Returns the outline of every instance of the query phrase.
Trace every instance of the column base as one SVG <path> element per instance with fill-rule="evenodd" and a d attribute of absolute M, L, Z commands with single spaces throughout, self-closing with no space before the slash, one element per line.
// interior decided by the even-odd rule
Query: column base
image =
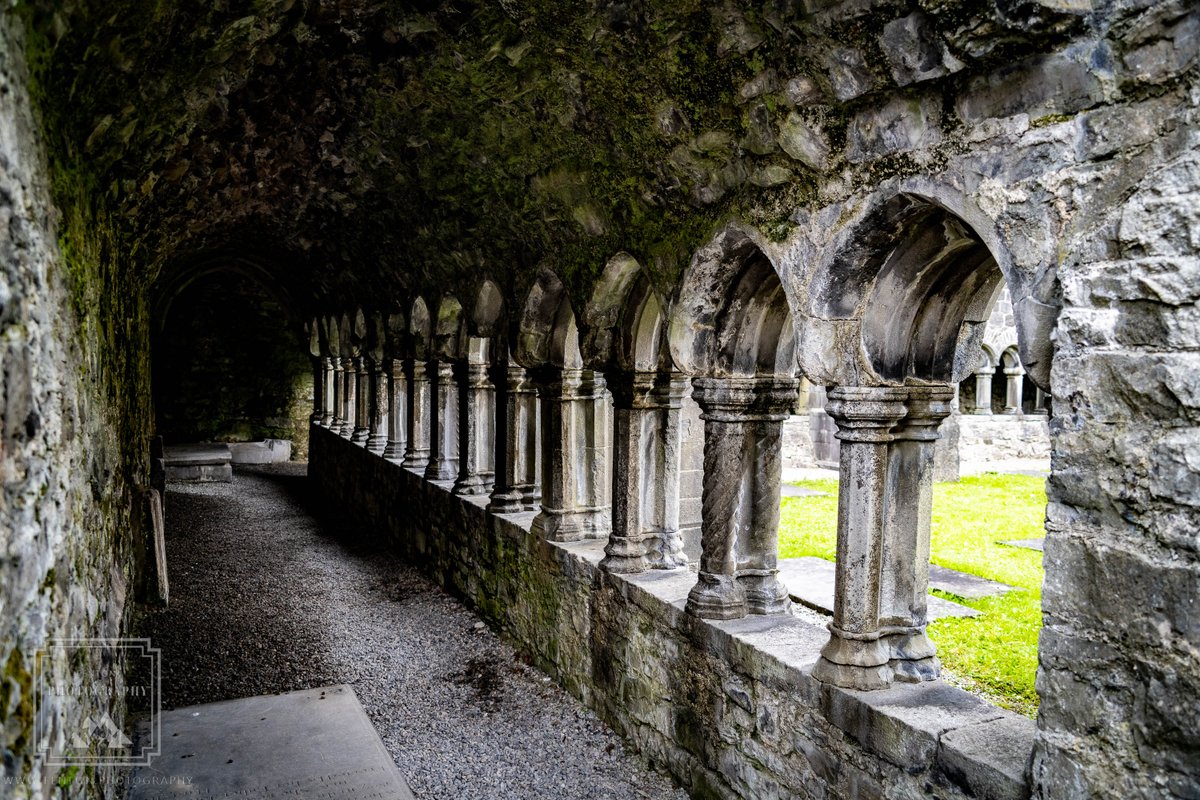
<path fill-rule="evenodd" d="M 698 577 L 698 581 L 689 593 L 686 606 L 686 612 L 699 618 L 724 620 L 741 618 L 747 616 L 748 610 L 744 589 L 733 576 L 713 574 L 701 571 Z"/>
<path fill-rule="evenodd" d="M 401 466 L 407 469 L 423 471 L 427 466 L 429 462 L 429 454 L 427 450 L 408 450 L 404 457 Z"/>
<path fill-rule="evenodd" d="M 318 420 L 317 424 L 322 427 L 329 428 L 333 425 L 333 418 L 330 416 L 323 416 Z"/>
<path fill-rule="evenodd" d="M 522 490 L 521 494 L 523 510 L 528 511 L 538 511 L 541 507 L 541 496 L 540 489 L 534 487 L 527 490 Z"/>
<path fill-rule="evenodd" d="M 428 462 L 425 473 L 425 478 L 432 481 L 452 481 L 456 479 L 458 474 L 457 460 L 435 457 Z"/>
<path fill-rule="evenodd" d="M 687 567 L 688 559 L 684 549 L 683 538 L 679 530 L 659 533 L 651 567 L 657 569 L 674 569 Z"/>
<path fill-rule="evenodd" d="M 405 451 L 405 444 L 388 441 L 385 446 L 382 453 L 383 457 L 390 460 L 403 460 Z"/>
<path fill-rule="evenodd" d="M 647 571 L 652 567 L 652 562 L 647 553 L 647 544 L 646 539 L 620 536 L 610 536 L 609 541 L 605 548 L 605 556 L 598 565 L 601 570 L 616 574 L 634 574 Z"/>
<path fill-rule="evenodd" d="M 486 508 L 487 512 L 498 514 L 507 514 L 520 513 L 527 510 L 520 492 L 509 492 L 493 494 Z"/>
<path fill-rule="evenodd" d="M 579 541 L 589 539 L 607 538 L 610 531 L 609 519 L 598 509 L 574 510 L 556 510 L 543 507 L 532 523 L 532 532 L 550 541 L 565 542 Z"/>
<path fill-rule="evenodd" d="M 368 439 L 366 445 L 367 449 L 373 452 L 380 453 L 386 448 L 387 442 L 386 436 L 371 435 Z"/>
<path fill-rule="evenodd" d="M 912 683 L 935 680 L 940 676 L 940 662 L 935 654 L 937 650 L 922 627 L 892 634 L 886 638 L 892 656 L 889 664 L 895 675 L 895 680 Z"/>
<path fill-rule="evenodd" d="M 363 427 L 353 429 L 350 439 L 352 443 L 366 445 L 370 438 L 370 432 L 368 428 Z"/>
<path fill-rule="evenodd" d="M 460 476 L 456 482 L 452 490 L 455 495 L 475 496 L 489 494 L 492 488 L 492 482 L 489 476 L 478 474 L 464 478 Z"/>
<path fill-rule="evenodd" d="M 739 572 L 737 579 L 744 589 L 749 613 L 763 615 L 787 613 L 791 607 L 791 601 L 787 589 L 777 578 L 778 570 L 768 570 L 760 574 Z"/>
<path fill-rule="evenodd" d="M 890 662 L 890 648 L 887 642 L 876 633 L 866 636 L 846 634 L 830 625 L 831 635 L 830 641 L 824 646 L 820 657 L 813 669 L 812 676 L 817 680 L 844 688 L 868 691 L 886 688 L 892 684 L 894 675 Z"/>

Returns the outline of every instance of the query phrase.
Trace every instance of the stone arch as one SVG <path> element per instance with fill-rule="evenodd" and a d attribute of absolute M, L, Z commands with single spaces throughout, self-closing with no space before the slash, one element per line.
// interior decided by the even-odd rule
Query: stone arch
<path fill-rule="evenodd" d="M 957 189 L 925 179 L 914 179 L 872 196 L 819 254 L 808 284 L 800 368 L 828 384 L 893 385 L 910 378 L 948 382 L 960 380 L 977 368 L 975 361 L 988 315 L 1006 281 L 1010 288 L 1022 360 L 1033 367 L 1037 380 L 1048 381 L 1050 332 L 1056 319 L 1052 270 L 1044 266 L 1018 266 L 993 220 Z"/>
<path fill-rule="evenodd" d="M 386 351 L 393 358 L 402 358 L 406 350 L 410 335 L 406 316 L 403 311 L 397 310 L 383 313 L 383 323 Z"/>
<path fill-rule="evenodd" d="M 231 274 L 252 281 L 283 308 L 296 308 L 296 299 L 283 278 L 282 271 L 269 261 L 224 252 L 207 254 L 177 263 L 171 269 L 163 271 L 152 285 L 150 305 L 156 330 L 162 331 L 170 314 L 173 303 L 192 286 L 204 280 L 224 274 Z"/>
<path fill-rule="evenodd" d="M 552 271 L 543 268 L 528 292 L 519 321 L 515 358 L 521 365 L 531 369 L 546 366 L 580 369 L 583 364 L 580 348 L 578 324 L 564 284 Z"/>
<path fill-rule="evenodd" d="M 979 371 L 983 369 L 994 369 L 999 363 L 996 355 L 990 347 L 986 344 L 981 344 L 979 349 L 983 356 L 983 361 L 975 364 L 973 371 Z"/>
<path fill-rule="evenodd" d="M 473 336 L 488 337 L 494 337 L 501 333 L 505 308 L 504 296 L 498 285 L 489 278 L 485 278 L 479 286 L 473 310 L 469 320 L 470 326 L 470 331 Z"/>
<path fill-rule="evenodd" d="M 439 303 L 433 334 L 433 355 L 439 358 L 456 359 L 461 357 L 464 341 L 463 330 L 464 322 L 462 305 L 453 295 L 445 294 Z"/>
<path fill-rule="evenodd" d="M 338 318 L 329 314 L 320 318 L 320 322 L 326 347 L 326 355 L 333 357 L 339 357 L 341 348 L 340 341 L 340 326 Z"/>
<path fill-rule="evenodd" d="M 672 364 L 667 344 L 665 307 L 639 263 L 627 253 L 620 253 L 608 262 L 585 310 L 584 317 L 587 332 L 583 345 L 584 360 L 594 368 L 615 367 L 623 370 L 649 372 L 671 369 Z"/>
<path fill-rule="evenodd" d="M 346 313 L 342 313 L 338 318 L 338 334 L 339 350 L 338 355 L 343 358 L 349 358 L 353 357 L 357 354 L 355 348 L 353 330 L 353 320 L 352 316 Z"/>
<path fill-rule="evenodd" d="M 414 299 L 408 321 L 408 330 L 413 357 L 419 360 L 426 360 L 431 354 L 432 350 L 433 328 L 432 320 L 426 301 L 419 296 Z"/>
<path fill-rule="evenodd" d="M 1022 366 L 1016 346 L 1011 346 L 1001 353 L 1000 366 L 1005 369 L 1016 369 Z"/>
<path fill-rule="evenodd" d="M 720 230 L 708 244 L 697 251 L 686 271 L 670 317 L 669 339 L 671 354 L 685 372 L 718 376 L 767 377 L 794 378 L 797 371 L 797 341 L 791 308 L 779 271 L 755 233 L 737 223 L 730 223 Z"/>
<path fill-rule="evenodd" d="M 305 329 L 309 339 L 309 355 L 315 358 L 319 358 L 323 356 L 326 350 L 325 333 L 320 318 L 314 317 L 305 323 Z"/>

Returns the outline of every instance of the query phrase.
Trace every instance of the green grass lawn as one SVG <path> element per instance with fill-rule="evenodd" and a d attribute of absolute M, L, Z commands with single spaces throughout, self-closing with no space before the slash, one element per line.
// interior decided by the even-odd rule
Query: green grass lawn
<path fill-rule="evenodd" d="M 1044 577 L 1040 552 L 1000 545 L 998 541 L 1042 536 L 1046 501 L 1043 477 L 989 474 L 964 478 L 958 483 L 935 483 L 932 518 L 932 563 L 1019 587 L 1005 596 L 970 600 L 939 592 L 942 596 L 984 612 L 975 619 L 942 619 L 931 624 L 928 629 L 949 680 L 987 697 L 996 704 L 1033 717 L 1038 703 L 1034 687 L 1037 658 L 1037 641 L 1041 623 L 1041 585 Z M 827 497 L 784 498 L 779 535 L 780 557 L 816 556 L 832 560 L 836 551 L 837 481 L 806 481 L 797 485 L 829 493 Z"/>

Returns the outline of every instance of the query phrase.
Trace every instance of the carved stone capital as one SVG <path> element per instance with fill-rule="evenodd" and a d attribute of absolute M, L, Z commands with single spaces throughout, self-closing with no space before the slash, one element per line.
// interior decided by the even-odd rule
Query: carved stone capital
<path fill-rule="evenodd" d="M 905 399 L 908 391 L 902 387 L 854 387 L 838 386 L 828 392 L 826 410 L 839 427 L 835 437 L 840 440 L 854 442 L 885 443 L 892 440 L 891 430 L 906 413 Z"/>

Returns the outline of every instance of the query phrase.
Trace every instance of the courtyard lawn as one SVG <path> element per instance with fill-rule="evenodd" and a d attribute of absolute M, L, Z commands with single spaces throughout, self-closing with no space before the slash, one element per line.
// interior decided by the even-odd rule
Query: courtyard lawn
<path fill-rule="evenodd" d="M 997 544 L 1001 540 L 1042 537 L 1046 501 L 1043 478 L 990 473 L 934 486 L 932 517 L 932 563 L 1019 587 L 1005 596 L 970 600 L 940 592 L 935 593 L 983 612 L 975 619 L 945 619 L 930 624 L 929 633 L 936 646 L 948 680 L 985 696 L 996 704 L 1033 717 L 1038 703 L 1034 687 L 1041 616 L 1042 559 L 1039 552 Z M 826 497 L 784 498 L 779 533 L 780 557 L 816 556 L 832 560 L 836 553 L 837 481 L 805 481 L 796 485 L 829 493 Z"/>

